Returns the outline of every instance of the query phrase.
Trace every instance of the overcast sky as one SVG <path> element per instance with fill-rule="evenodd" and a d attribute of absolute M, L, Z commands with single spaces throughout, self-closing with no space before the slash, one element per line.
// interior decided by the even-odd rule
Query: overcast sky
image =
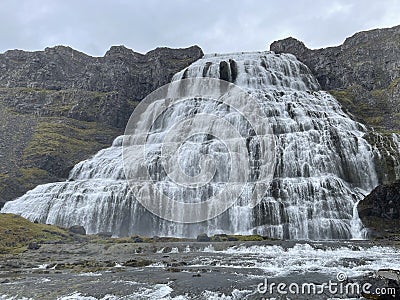
<path fill-rule="evenodd" d="M 336 1 L 298 0 L 232 0 L 228 1 L 208 0 L 86 0 L 0 0 L 0 53 L 10 49 L 41 50 L 48 46 L 67 45 L 94 56 L 102 56 L 113 45 L 124 45 L 138 52 L 144 53 L 159 46 L 165 46 L 177 48 L 198 44 L 205 53 L 268 50 L 272 41 L 290 36 L 300 39 L 310 48 L 317 48 L 341 44 L 345 38 L 359 31 L 400 25 L 400 0 L 366 0 L 362 1 L 340 0 Z"/>

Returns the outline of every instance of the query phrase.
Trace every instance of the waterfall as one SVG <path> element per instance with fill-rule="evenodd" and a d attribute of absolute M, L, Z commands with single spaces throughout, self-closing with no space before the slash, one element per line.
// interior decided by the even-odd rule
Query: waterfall
<path fill-rule="evenodd" d="M 84 226 L 89 234 L 108 230 L 119 237 L 133 234 L 166 236 L 193 237 L 201 233 L 259 234 L 275 238 L 294 239 L 340 239 L 359 238 L 362 227 L 356 224 L 358 217 L 354 212 L 357 202 L 378 183 L 373 160 L 373 148 L 362 138 L 366 131 L 363 125 L 352 120 L 343 112 L 339 103 L 329 94 L 320 90 L 318 83 L 307 67 L 290 54 L 276 54 L 272 52 L 222 54 L 207 55 L 175 75 L 173 81 L 202 77 L 221 79 L 239 86 L 255 99 L 263 114 L 262 121 L 268 122 L 274 136 L 275 149 L 273 179 L 262 192 L 255 206 L 251 206 L 254 184 L 246 185 L 240 197 L 223 213 L 213 218 L 198 223 L 176 222 L 165 220 L 147 211 L 136 198 L 138 192 L 129 185 L 123 166 L 123 142 L 132 137 L 128 135 L 117 137 L 111 147 L 100 151 L 90 159 L 80 162 L 73 168 L 67 181 L 40 185 L 16 200 L 6 203 L 1 212 L 18 214 L 33 221 L 68 226 L 79 224 Z M 167 101 L 158 98 L 142 112 L 138 127 L 151 120 L 155 120 L 146 139 L 146 153 L 144 161 L 137 152 L 133 152 L 131 159 L 148 170 L 151 178 L 164 195 L 191 202 L 198 202 L 217 193 L 231 172 L 228 166 L 234 165 L 242 156 L 227 155 L 226 147 L 233 147 L 238 154 L 242 150 L 249 155 L 250 167 L 249 178 L 260 177 L 263 172 L 263 162 L 259 159 L 260 143 L 255 140 L 250 127 L 238 112 L 226 105 L 194 97 L 171 106 L 161 117 L 155 118 L 153 113 Z M 194 135 L 180 147 L 181 167 L 193 176 L 200 172 L 198 153 L 205 153 L 214 157 L 214 178 L 208 184 L 196 189 L 186 188 L 176 185 L 166 173 L 161 162 L 160 153 L 161 142 L 182 118 L 200 114 L 213 114 L 217 118 L 212 122 L 194 123 L 200 132 L 211 133 Z M 218 121 L 228 123 L 248 141 L 244 146 L 234 139 L 222 142 L 213 136 L 218 133 Z M 183 212 L 169 207 L 179 220 Z"/>
<path fill-rule="evenodd" d="M 393 150 L 398 153 L 397 157 L 393 157 L 394 162 L 395 175 L 397 180 L 400 179 L 400 136 L 397 134 L 393 133 L 391 137 L 396 147 L 398 148 Z"/>

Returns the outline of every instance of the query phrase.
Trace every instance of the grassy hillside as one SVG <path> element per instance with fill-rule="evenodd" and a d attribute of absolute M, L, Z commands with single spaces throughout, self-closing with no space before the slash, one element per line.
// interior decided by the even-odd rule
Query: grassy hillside
<path fill-rule="evenodd" d="M 33 223 L 19 216 L 11 214 L 0 214 L 0 254 L 18 253 L 27 250 L 28 244 L 35 242 L 39 244 L 44 243 L 51 243 L 72 241 L 72 235 L 67 231 L 58 227 L 50 225 L 40 224 Z"/>

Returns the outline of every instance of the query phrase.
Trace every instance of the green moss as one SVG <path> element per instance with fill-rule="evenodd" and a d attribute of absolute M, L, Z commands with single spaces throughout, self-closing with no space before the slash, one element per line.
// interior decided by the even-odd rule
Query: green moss
<path fill-rule="evenodd" d="M 211 236 L 211 241 L 216 242 L 235 241 L 261 241 L 265 240 L 265 238 L 259 235 L 231 235 L 223 234 L 219 234 L 217 235 Z"/>
<path fill-rule="evenodd" d="M 366 125 L 371 126 L 379 130 L 400 130 L 400 117 L 398 107 L 392 102 L 399 88 L 400 78 L 396 78 L 384 89 L 367 90 L 361 86 L 355 85 L 350 86 L 343 90 L 331 90 L 330 92 L 339 102 L 347 113 L 353 116 L 354 119 Z"/>
<path fill-rule="evenodd" d="M 28 190 L 34 188 L 35 186 L 43 181 L 47 181 L 50 180 L 50 175 L 47 171 L 37 168 L 33 167 L 31 168 L 21 168 L 18 170 L 19 174 L 15 179 L 21 186 Z"/>
<path fill-rule="evenodd" d="M 73 134 L 82 131 L 64 124 L 60 124 L 44 122 L 40 122 L 37 126 L 31 142 L 25 150 L 24 157 L 25 159 L 32 155 L 36 155 L 38 154 L 43 155 L 51 153 L 65 152 L 74 152 L 80 149 L 91 149 L 93 141 L 88 141 Z"/>
<path fill-rule="evenodd" d="M 5 180 L 9 178 L 9 175 L 8 174 L 0 173 L 0 185 L 1 187 L 1 183 L 4 179 Z"/>
<path fill-rule="evenodd" d="M 234 238 L 238 240 L 239 241 L 261 241 L 265 239 L 262 236 L 258 235 L 228 235 L 228 237 Z"/>
<path fill-rule="evenodd" d="M 48 242 L 71 241 L 71 235 L 65 230 L 55 226 L 42 224 L 35 224 L 19 216 L 11 214 L 0 214 L 0 254 L 18 253 L 26 250 L 28 245 L 32 242 L 43 243 Z"/>
<path fill-rule="evenodd" d="M 387 89 L 390 91 L 392 91 L 396 88 L 397 88 L 400 83 L 400 78 L 397 78 L 393 80 L 389 85 Z"/>
<path fill-rule="evenodd" d="M 66 164 L 71 167 L 78 162 L 85 158 L 90 153 L 94 153 L 105 146 L 101 141 L 105 140 L 110 142 L 117 134 L 115 129 L 105 127 L 95 122 L 88 122 L 73 120 L 64 118 L 46 118 L 45 120 L 38 122 L 31 140 L 25 149 L 22 156 L 25 161 L 37 166 L 42 165 L 38 162 L 45 157 L 51 157 L 54 159 Z"/>
<path fill-rule="evenodd" d="M 384 117 L 382 116 L 377 116 L 373 117 L 364 117 L 365 120 L 368 125 L 375 127 L 379 127 L 381 126 L 384 119 Z"/>
<path fill-rule="evenodd" d="M 9 178 L 10 178 L 8 174 L 0 173 L 0 195 L 4 193 L 4 188 L 5 190 L 8 185 L 8 182 Z"/>
<path fill-rule="evenodd" d="M 20 171 L 22 175 L 22 177 L 29 179 L 30 178 L 40 177 L 44 177 L 48 175 L 48 173 L 44 170 L 36 168 L 21 168 Z"/>
<path fill-rule="evenodd" d="M 386 91 L 384 90 L 379 89 L 375 90 L 372 90 L 371 92 L 371 96 L 377 99 L 384 99 L 382 98 L 386 97 Z"/>
<path fill-rule="evenodd" d="M 372 131 L 364 135 L 364 139 L 366 139 L 368 143 L 378 150 L 379 154 L 375 152 L 374 162 L 375 160 L 375 166 L 378 176 L 380 183 L 389 183 L 395 180 L 400 174 L 398 174 L 398 167 L 397 162 L 400 161 L 400 155 L 397 150 L 397 146 L 394 142 L 392 136 L 393 131 L 380 130 L 375 132 Z"/>

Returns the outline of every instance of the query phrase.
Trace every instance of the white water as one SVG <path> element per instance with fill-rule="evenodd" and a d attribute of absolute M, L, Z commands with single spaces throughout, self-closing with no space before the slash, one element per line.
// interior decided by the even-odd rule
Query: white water
<path fill-rule="evenodd" d="M 220 268 L 242 268 L 261 269 L 264 274 L 260 277 L 274 278 L 297 275 L 302 276 L 309 273 L 315 273 L 333 277 L 339 272 L 345 272 L 349 279 L 359 277 L 371 272 L 387 268 L 400 270 L 400 251 L 394 248 L 377 246 L 371 247 L 365 247 L 353 245 L 350 241 L 348 246 L 337 247 L 333 242 L 332 247 L 321 244 L 297 244 L 292 247 L 286 248 L 278 245 L 268 246 L 242 246 L 232 247 L 222 251 L 216 251 L 212 248 L 208 247 L 203 250 L 207 253 L 226 254 L 224 255 L 199 257 L 199 262 L 198 267 L 210 265 L 217 266 Z"/>
<path fill-rule="evenodd" d="M 118 137 L 111 147 L 100 151 L 93 157 L 76 165 L 70 174 L 69 181 L 41 185 L 14 201 L 6 203 L 1 212 L 17 213 L 31 220 L 65 226 L 83 225 L 89 233 L 112 231 L 114 235 L 123 236 L 132 234 L 182 236 L 193 237 L 200 233 L 230 233 L 243 234 L 256 233 L 277 238 L 296 239 L 337 239 L 360 238 L 362 229 L 354 212 L 355 204 L 369 191 L 377 185 L 371 146 L 362 138 L 366 128 L 347 117 L 334 97 L 320 90 L 317 82 L 308 69 L 293 56 L 286 54 L 276 55 L 270 52 L 223 55 L 208 55 L 174 76 L 174 80 L 204 76 L 229 80 L 247 91 L 256 98 L 266 115 L 276 138 L 276 164 L 274 180 L 265 193 L 260 204 L 254 208 L 249 207 L 251 188 L 227 211 L 219 217 L 198 224 L 179 224 L 163 220 L 149 213 L 136 201 L 125 180 L 122 162 L 122 137 Z M 230 162 L 230 157 L 221 152 L 221 142 L 203 137 L 186 143 L 182 153 L 182 165 L 193 170 L 195 166 L 190 164 L 196 152 L 207 151 L 215 154 L 217 172 L 219 176 L 204 189 L 193 191 L 182 189 L 171 183 L 163 172 L 157 153 L 159 136 L 167 131 L 184 115 L 190 113 L 214 112 L 237 128 L 249 131 L 248 124 L 244 123 L 239 114 L 231 113 L 228 108 L 189 99 L 169 112 L 155 125 L 153 133 L 148 136 L 148 147 L 154 151 L 148 153 L 148 168 L 166 194 L 172 194 L 178 198 L 193 201 L 212 195 L 227 175 L 226 167 Z M 250 143 L 247 151 L 257 158 L 257 144 Z M 250 176 L 257 176 L 259 170 L 256 163 Z M 152 111 L 144 111 L 143 119 L 151 117 Z"/>
<path fill-rule="evenodd" d="M 373 246 L 351 241 L 339 243 L 335 241 L 316 243 L 298 243 L 290 245 L 255 245 L 249 246 L 244 244 L 217 251 L 209 244 L 202 249 L 190 250 L 191 254 L 186 264 L 181 271 L 191 279 L 196 270 L 209 269 L 221 277 L 221 290 L 193 290 L 190 285 L 182 291 L 181 279 L 160 284 L 149 283 L 145 277 L 137 278 L 134 272 L 143 272 L 133 268 L 131 273 L 121 273 L 117 280 L 111 281 L 108 271 L 98 271 L 103 276 L 98 276 L 90 282 L 94 294 L 98 287 L 113 284 L 117 288 L 112 288 L 100 296 L 94 297 L 91 293 L 87 294 L 80 291 L 65 292 L 65 288 L 69 288 L 58 281 L 65 281 L 64 275 L 60 277 L 51 275 L 50 279 L 38 277 L 17 279 L 3 286 L 9 286 L 10 294 L 14 294 L 12 286 L 16 285 L 20 286 L 32 282 L 39 291 L 43 292 L 43 287 L 61 286 L 63 293 L 56 299 L 63 300 L 118 300 L 141 299 L 162 299 L 166 300 L 199 299 L 258 299 L 262 296 L 257 294 L 257 285 L 266 279 L 270 282 L 279 282 L 284 278 L 288 283 L 293 282 L 300 284 L 308 282 L 315 282 L 320 283 L 330 280 L 337 282 L 337 274 L 342 273 L 352 282 L 356 282 L 364 275 L 386 268 L 400 270 L 400 250 L 392 247 Z M 21 296 L 0 295 L 0 300 L 34 299 Z M 166 269 L 170 267 L 166 264 L 155 264 L 144 267 L 148 269 Z M 231 284 L 227 281 L 233 277 L 236 285 L 244 281 L 240 291 L 234 284 L 231 289 L 225 287 Z M 195 277 L 193 286 L 202 286 Z M 202 277 L 206 277 L 212 273 L 203 273 Z M 80 274 L 69 274 L 74 277 L 80 277 Z M 74 282 L 72 277 L 67 282 Z M 224 286 L 225 295 L 221 291 Z M 250 297 L 251 295 L 260 297 Z"/>
<path fill-rule="evenodd" d="M 395 151 L 399 151 L 397 152 L 400 153 L 400 136 L 397 134 L 392 133 L 392 139 L 394 143 L 395 147 Z M 397 158 L 394 158 L 392 157 L 395 163 L 394 167 L 395 169 L 396 178 L 397 180 L 400 179 L 400 160 L 399 162 Z"/>

